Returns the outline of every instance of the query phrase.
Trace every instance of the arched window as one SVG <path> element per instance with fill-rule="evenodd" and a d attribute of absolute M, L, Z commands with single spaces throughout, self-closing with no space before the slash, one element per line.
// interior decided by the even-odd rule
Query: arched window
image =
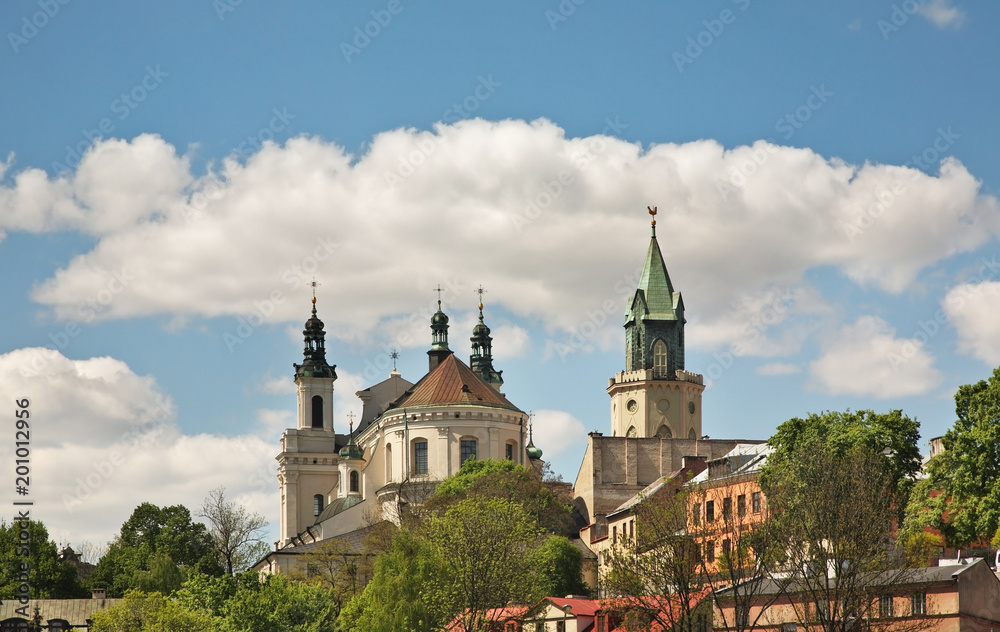
<path fill-rule="evenodd" d="M 386 478 L 387 482 L 392 480 L 392 451 L 391 444 L 387 444 L 385 450 Z"/>
<path fill-rule="evenodd" d="M 661 439 L 668 439 L 672 438 L 672 432 L 670 428 L 665 424 L 660 426 L 656 433 L 656 436 Z"/>
<path fill-rule="evenodd" d="M 319 516 L 322 511 L 324 507 L 324 498 L 322 494 L 315 494 L 314 497 L 314 516 Z"/>
<path fill-rule="evenodd" d="M 359 492 L 359 475 L 357 471 L 350 471 L 350 491 L 355 493 Z"/>
<path fill-rule="evenodd" d="M 424 475 L 428 474 L 428 442 L 424 439 L 413 440 L 413 464 L 412 466 L 414 475 Z"/>
<path fill-rule="evenodd" d="M 470 458 L 477 458 L 477 439 L 460 439 L 460 465 Z"/>
<path fill-rule="evenodd" d="M 311 401 L 312 407 L 312 413 L 311 424 L 313 428 L 323 428 L 323 398 L 319 395 L 313 396 Z"/>
<path fill-rule="evenodd" d="M 505 458 L 512 461 L 515 460 L 515 443 L 509 442 L 505 444 Z"/>
<path fill-rule="evenodd" d="M 668 356 L 666 343 L 661 339 L 657 339 L 653 346 L 653 366 L 654 378 L 667 377 L 667 360 Z"/>
<path fill-rule="evenodd" d="M 626 433 L 626 437 L 630 438 L 634 438 L 638 436 L 637 430 L 634 426 L 630 426 Z"/>
<path fill-rule="evenodd" d="M 695 431 L 694 428 L 690 428 L 688 434 L 688 438 L 692 440 L 698 439 Z"/>

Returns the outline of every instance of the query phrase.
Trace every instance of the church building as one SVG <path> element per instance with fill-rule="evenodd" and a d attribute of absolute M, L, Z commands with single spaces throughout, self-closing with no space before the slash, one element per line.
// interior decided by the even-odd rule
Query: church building
<path fill-rule="evenodd" d="M 256 566 L 259 571 L 276 572 L 287 569 L 293 556 L 308 549 L 311 543 L 356 532 L 382 519 L 397 520 L 400 503 L 420 502 L 441 480 L 457 472 L 466 459 L 508 459 L 529 467 L 541 459 L 541 451 L 530 442 L 527 414 L 511 403 L 501 391 L 502 373 L 493 367 L 491 331 L 484 321 L 483 304 L 479 303 L 479 319 L 472 331 L 470 360 L 467 365 L 454 354 L 449 345 L 449 319 L 440 306 L 430 322 L 431 336 L 427 374 L 415 383 L 408 382 L 394 368 L 388 379 L 356 393 L 363 403 L 361 418 L 340 435 L 334 427 L 333 395 L 337 378 L 336 369 L 326 358 L 324 323 L 319 319 L 314 295 L 311 317 L 305 322 L 303 361 L 294 365 L 297 394 L 297 427 L 284 430 L 277 460 L 280 491 L 280 538 L 275 550 Z"/>
<path fill-rule="evenodd" d="M 338 435 L 333 424 L 333 397 L 337 373 L 326 357 L 324 323 L 319 319 L 314 295 L 311 317 L 305 322 L 303 363 L 294 365 L 298 407 L 297 427 L 284 431 L 277 460 L 281 515 L 280 539 L 274 551 L 254 567 L 263 572 L 286 572 L 297 555 L 315 547 L 316 542 L 335 537 L 356 537 L 360 531 L 380 520 L 398 521 L 401 505 L 421 502 L 441 480 L 457 472 L 466 459 L 506 459 L 540 470 L 542 453 L 531 440 L 528 416 L 501 393 L 502 373 L 493 367 L 492 338 L 479 303 L 479 320 L 472 330 L 470 363 L 462 362 L 449 347 L 449 319 L 440 306 L 432 317 L 427 373 L 414 384 L 406 380 L 395 370 L 383 381 L 357 393 L 364 406 L 357 425 Z M 588 525 L 590 539 L 599 538 L 607 515 L 644 488 L 681 468 L 685 457 L 716 459 L 728 453 L 739 443 L 761 443 L 742 440 L 714 440 L 702 435 L 702 376 L 685 370 L 684 302 L 670 280 L 656 236 L 655 208 L 651 208 L 652 232 L 641 277 L 625 313 L 625 368 L 609 379 L 611 434 L 592 432 L 574 487 L 574 509 L 580 526 Z"/>

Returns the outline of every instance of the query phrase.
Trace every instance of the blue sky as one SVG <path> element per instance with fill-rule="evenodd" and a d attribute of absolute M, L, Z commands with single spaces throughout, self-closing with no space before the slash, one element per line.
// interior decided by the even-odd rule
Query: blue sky
<path fill-rule="evenodd" d="M 453 348 L 466 357 L 480 283 L 508 398 L 536 415 L 537 442 L 566 480 L 575 479 L 588 430 L 610 431 L 606 379 L 623 368 L 623 302 L 649 243 L 646 204 L 659 206 L 658 235 L 671 276 L 687 307 L 687 367 L 712 380 L 704 396 L 704 431 L 712 437 L 766 438 L 786 418 L 827 409 L 902 409 L 919 420 L 926 440 L 953 424 L 953 392 L 1000 365 L 998 210 L 997 5 L 943 0 L 823 4 L 737 0 L 705 2 L 418 3 L 406 0 L 328 4 L 243 2 L 85 3 L 7 1 L 0 8 L 0 63 L 5 89 L 0 104 L 0 389 L 8 399 L 30 396 L 35 414 L 32 490 L 37 513 L 63 542 L 107 541 L 140 501 L 196 506 L 217 485 L 277 523 L 278 496 L 273 471 L 279 431 L 292 423 L 291 363 L 298 360 L 312 276 L 338 373 L 335 424 L 343 431 L 349 411 L 361 412 L 353 393 L 386 376 L 389 348 L 400 350 L 399 370 L 413 382 L 425 372 L 433 286 L 444 286 Z"/>

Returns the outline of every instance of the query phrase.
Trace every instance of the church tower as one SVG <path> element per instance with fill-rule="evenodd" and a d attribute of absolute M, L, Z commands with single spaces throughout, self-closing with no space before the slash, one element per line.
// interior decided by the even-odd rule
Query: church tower
<path fill-rule="evenodd" d="M 625 370 L 609 380 L 608 392 L 611 397 L 612 436 L 675 438 L 698 438 L 702 433 L 701 394 L 704 389 L 702 376 L 685 371 L 684 356 L 684 306 L 680 292 L 675 292 L 666 269 L 656 236 L 656 208 L 650 208 L 652 231 L 643 269 L 635 294 L 629 299 L 625 317 Z"/>
<path fill-rule="evenodd" d="M 312 299 L 312 312 L 303 329 L 304 340 L 303 363 L 294 365 L 294 378 L 297 389 L 297 427 L 286 429 L 281 437 L 281 451 L 278 457 L 278 475 L 281 491 L 281 542 L 285 543 L 311 525 L 328 502 L 331 490 L 337 488 L 336 440 L 333 423 L 333 405 L 334 383 L 337 378 L 334 365 L 329 365 L 326 358 L 324 323 L 318 318 L 315 294 Z"/>
<path fill-rule="evenodd" d="M 471 338 L 472 348 L 469 366 L 478 376 L 495 389 L 499 391 L 503 384 L 502 371 L 496 371 L 493 366 L 492 359 L 492 340 L 490 328 L 484 322 L 482 296 L 483 290 L 481 286 L 477 291 L 480 295 L 479 312 L 479 319 L 473 330 L 473 334 Z"/>

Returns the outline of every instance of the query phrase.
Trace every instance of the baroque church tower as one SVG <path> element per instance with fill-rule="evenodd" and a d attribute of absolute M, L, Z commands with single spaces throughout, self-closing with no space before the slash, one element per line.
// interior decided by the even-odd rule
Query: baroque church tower
<path fill-rule="evenodd" d="M 626 369 L 609 380 L 608 392 L 611 398 L 612 436 L 644 438 L 650 437 L 695 439 L 702 436 L 701 396 L 704 389 L 702 376 L 684 370 L 684 307 L 681 293 L 674 291 L 656 237 L 656 208 L 650 208 L 652 233 L 638 287 L 629 300 L 625 316 L 625 349 Z"/>
<path fill-rule="evenodd" d="M 281 510 L 281 542 L 286 542 L 310 525 L 323 507 L 328 490 L 338 482 L 338 465 L 334 456 L 336 448 L 336 437 L 333 424 L 333 405 L 334 383 L 337 378 L 335 366 L 328 364 L 326 357 L 324 324 L 317 316 L 316 299 L 314 294 L 311 317 L 305 322 L 303 363 L 293 365 L 297 396 L 297 427 L 286 429 L 281 436 L 281 451 L 277 457 Z"/>

